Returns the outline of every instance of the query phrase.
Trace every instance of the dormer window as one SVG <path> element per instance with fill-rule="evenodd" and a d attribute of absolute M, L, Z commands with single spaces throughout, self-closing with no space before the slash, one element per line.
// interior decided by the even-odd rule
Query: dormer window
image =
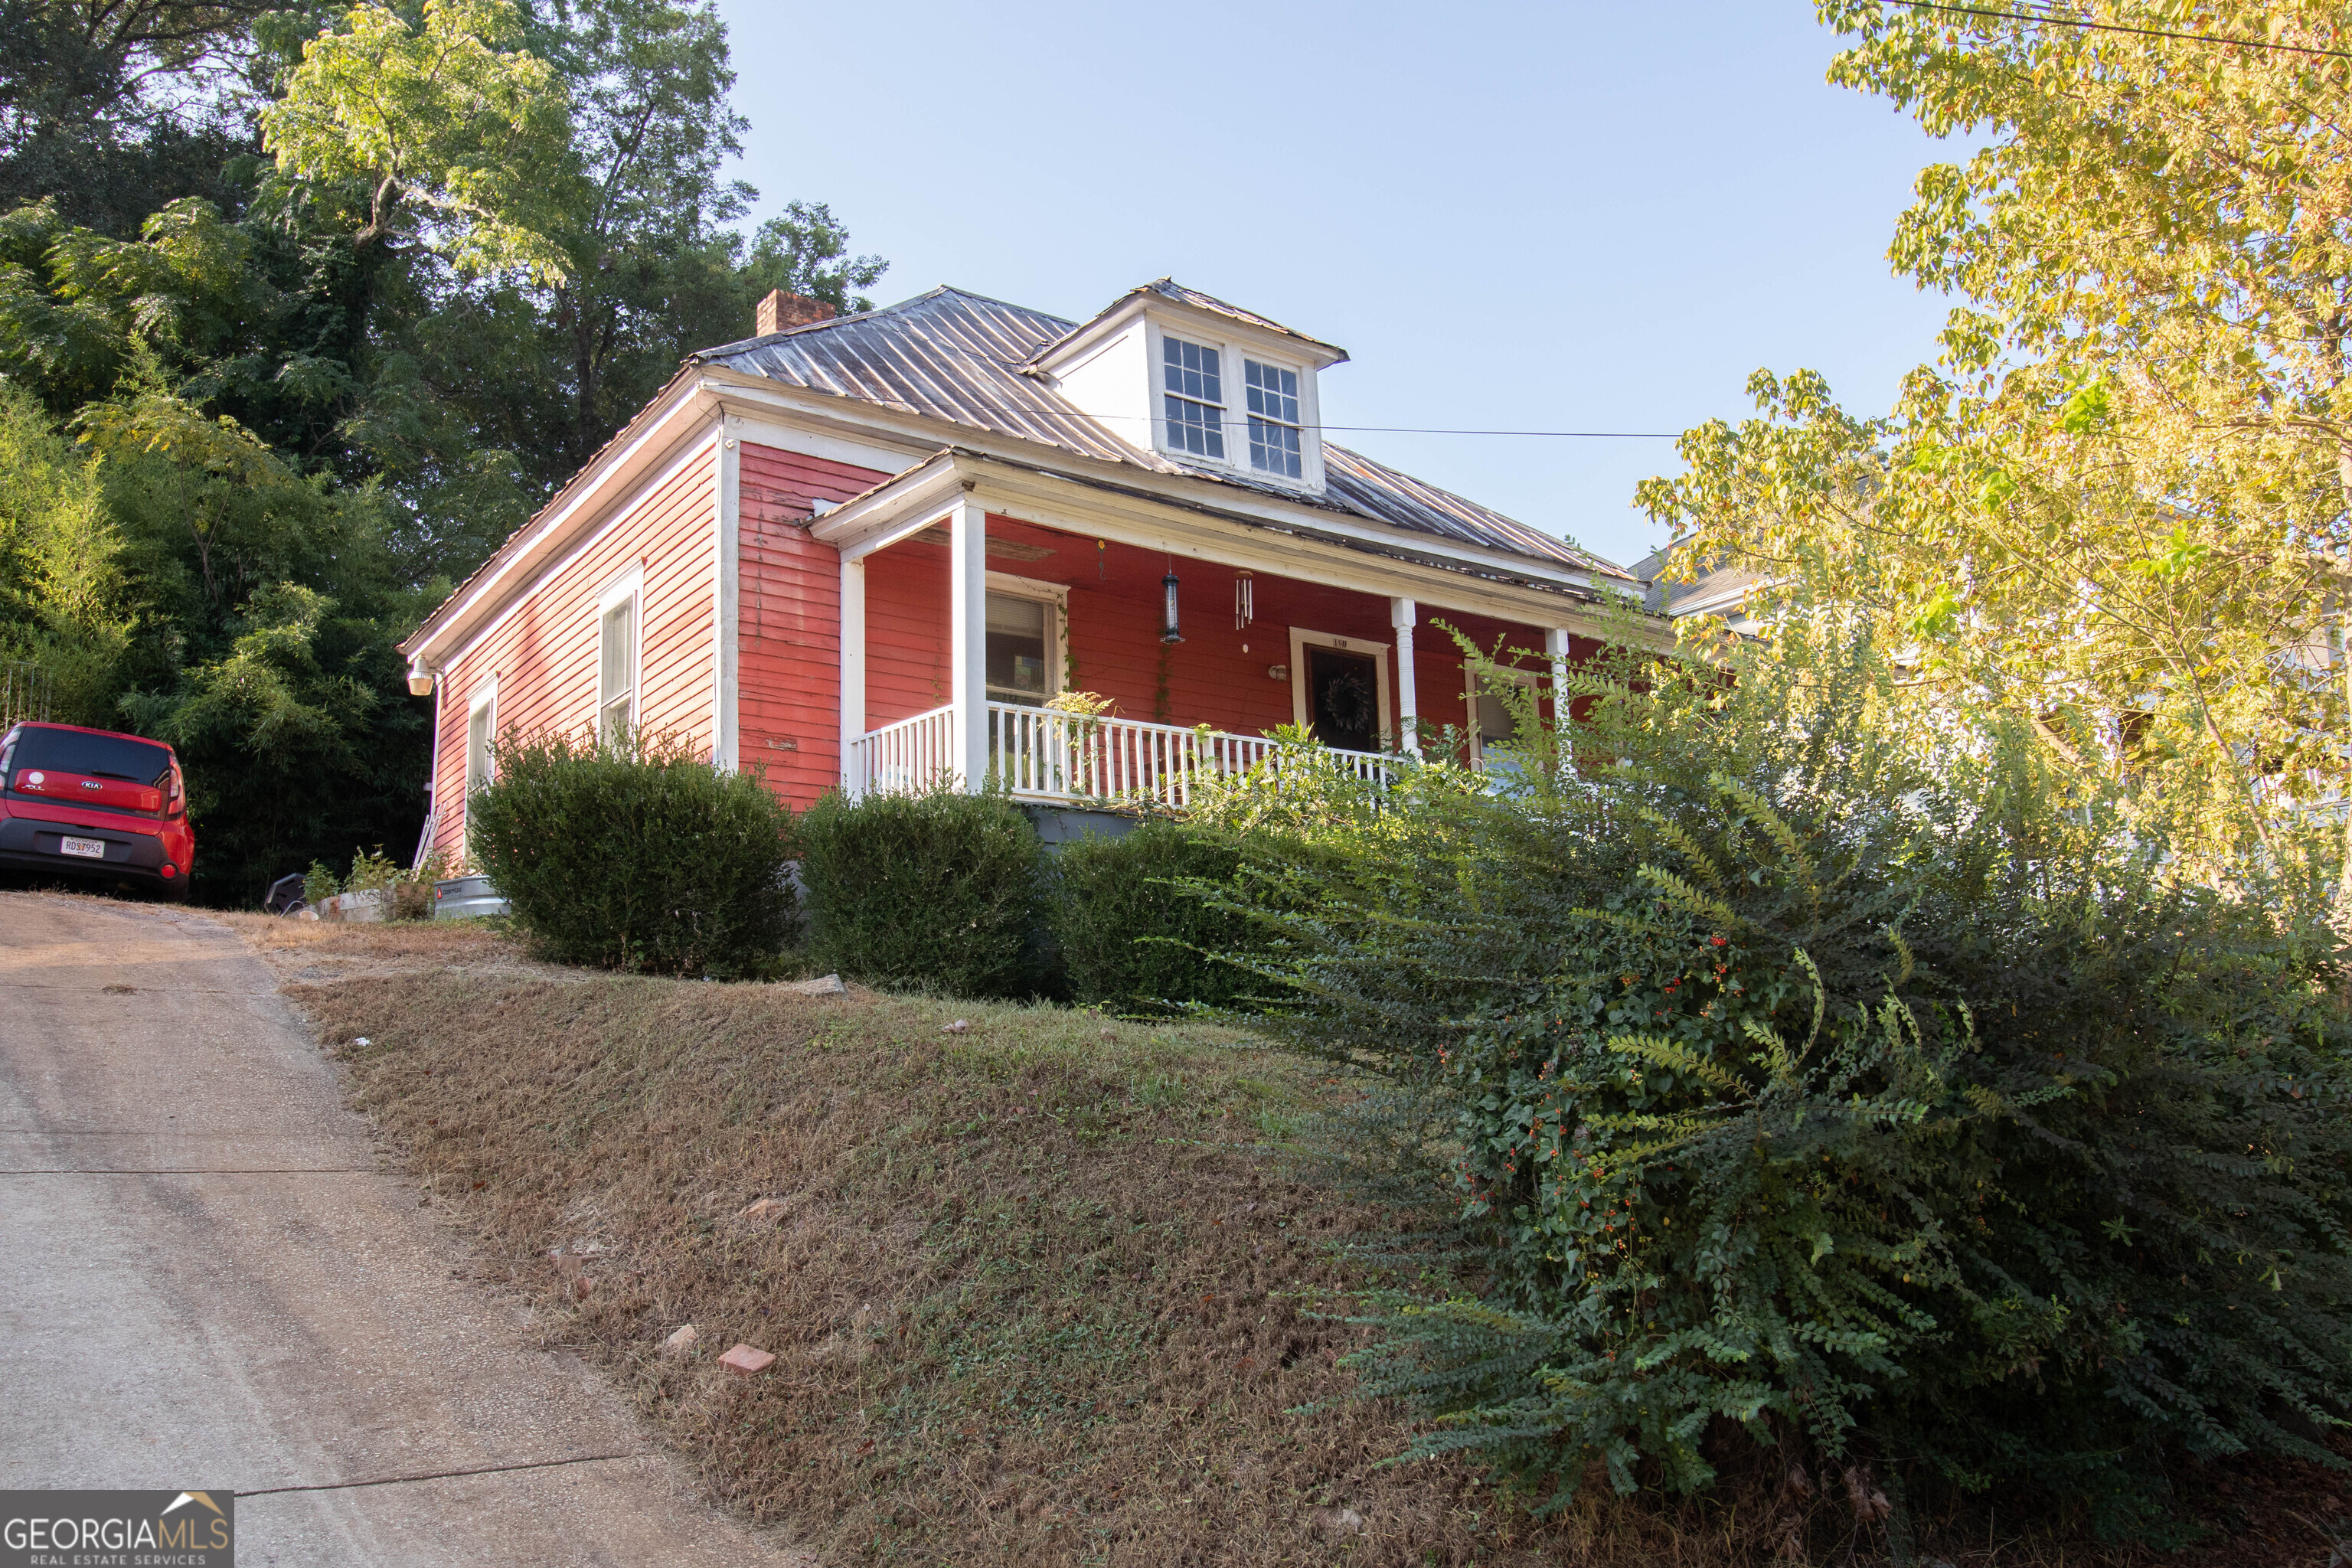
<path fill-rule="evenodd" d="M 1095 419 L 1155 465 L 1164 458 L 1208 477 L 1256 480 L 1281 491 L 1321 494 L 1326 483 L 1318 385 L 1319 373 L 1346 359 L 1344 352 L 1206 295 L 1163 279 L 1140 287 L 1022 363 L 1022 373 L 1037 376 L 1068 405 Z"/>
<path fill-rule="evenodd" d="M 1244 359 L 1248 423 L 1250 465 L 1255 469 L 1297 479 L 1302 476 L 1301 424 L 1298 397 L 1298 376 L 1297 371 Z"/>
<path fill-rule="evenodd" d="M 1219 350 L 1171 337 L 1163 337 L 1164 405 L 1168 444 L 1171 449 L 1222 460 L 1226 457 L 1223 429 L 1224 409 Z"/>

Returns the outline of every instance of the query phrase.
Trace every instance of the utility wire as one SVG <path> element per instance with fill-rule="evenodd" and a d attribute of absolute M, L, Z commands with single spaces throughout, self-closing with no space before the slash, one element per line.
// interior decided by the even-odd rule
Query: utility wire
<path fill-rule="evenodd" d="M 1900 0 L 1916 10 L 2175 40 L 2352 60 L 2352 51 L 2224 36 L 2205 35 L 2117 23 L 2108 23 L 2051 13 L 2027 13 L 1939 3 L 1935 0 Z"/>
<path fill-rule="evenodd" d="M 1493 437 L 1616 439 L 1680 439 L 1684 432 L 1651 432 L 1567 430 L 1527 430 L 1309 425 L 1286 426 L 1305 432 L 1334 431 Z M 1107 414 L 1076 409 L 977 403 L 958 400 L 954 407 L 959 411 L 1024 415 L 1046 418 L 1077 418 L 1091 421 L 1118 420 L 1151 424 L 1160 422 L 1164 416 Z M 934 418 L 944 417 L 939 409 L 924 407 L 900 400 L 861 395 L 857 398 Z M 1221 418 L 1219 426 L 1242 428 L 1250 416 Z"/>

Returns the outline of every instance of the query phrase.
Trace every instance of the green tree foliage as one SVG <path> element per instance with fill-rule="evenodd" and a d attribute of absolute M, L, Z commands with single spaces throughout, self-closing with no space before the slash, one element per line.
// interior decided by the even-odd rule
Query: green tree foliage
<path fill-rule="evenodd" d="M 585 737 L 509 737 L 495 746 L 495 782 L 477 789 L 466 804 L 469 852 L 511 904 L 515 919 L 541 955 L 557 962 L 651 973 L 736 976 L 767 970 L 792 935 L 794 910 L 786 875 L 795 837 L 790 815 L 755 773 L 719 773 L 689 748 L 657 736 L 604 745 Z"/>
<path fill-rule="evenodd" d="M 317 858 L 347 855 L 355 832 L 389 823 L 415 832 L 427 720 L 417 703 L 389 698 L 404 667 L 382 620 L 340 614 L 336 602 L 291 582 L 258 590 L 225 624 L 231 639 L 222 657 L 187 665 L 169 691 L 132 690 L 108 724 L 173 742 L 188 781 L 190 816 L 200 834 L 194 890 L 215 903 L 257 904 L 272 879 Z"/>
<path fill-rule="evenodd" d="M 20 389 L 0 382 L 0 658 L 36 664 L 49 674 L 57 720 L 89 724 L 113 718 L 110 710 L 134 623 L 126 612 L 121 536 L 110 513 L 97 460 L 78 451 L 54 430 L 37 405 Z"/>
<path fill-rule="evenodd" d="M 44 197 L 60 202 L 68 220 L 114 236 L 128 236 L 163 202 L 185 194 L 220 195 L 225 167 L 249 142 L 238 116 L 256 52 L 251 30 L 258 20 L 284 7 L 278 0 L 12 0 L 0 6 L 0 213 Z"/>
<path fill-rule="evenodd" d="M 282 94 L 259 115 L 265 145 L 287 174 L 332 184 L 353 183 L 366 188 L 366 217 L 352 239 L 357 250 L 421 236 L 436 245 L 465 277 L 518 268 L 541 277 L 561 278 L 567 263 L 551 233 L 585 193 L 574 191 L 568 121 L 569 95 L 551 65 L 522 47 L 523 14 L 510 0 L 427 0 L 415 20 L 384 5 L 362 4 L 307 42 Z"/>
<path fill-rule="evenodd" d="M 1854 0 L 1824 0 L 1822 19 L 1855 37 L 1831 79 L 1885 95 L 1936 135 L 1968 133 L 1973 155 L 1924 171 L 1890 255 L 1899 271 L 1958 296 L 1937 364 L 1911 375 L 1889 419 L 1847 416 L 1814 375 L 1756 379 L 1761 418 L 1691 431 L 1683 478 L 1644 487 L 1653 514 L 1695 531 L 1687 561 L 1740 562 L 1766 576 L 1765 598 L 1867 606 L 1927 693 L 2015 713 L 2086 786 L 2127 780 L 2184 850 L 2225 864 L 2249 849 L 2288 854 L 2278 835 L 2305 804 L 2343 785 L 2347 728 L 2341 627 L 2347 604 L 2352 405 L 2342 279 L 2352 192 L 2352 59 L 2225 41 L 2344 48 L 2340 8 L 2319 4 L 2198 5 L 2100 0 L 2075 9 L 2089 28 L 2019 5 L 1968 15 Z"/>
<path fill-rule="evenodd" d="M 316 857 L 340 861 L 354 844 L 407 845 L 421 818 L 427 708 L 406 695 L 393 645 L 673 374 L 687 351 L 746 336 L 759 296 L 779 286 L 850 305 L 878 273 L 822 206 L 795 204 L 751 237 L 730 228 L 757 193 L 720 176 L 740 133 L 724 30 L 709 5 L 669 0 L 593 0 L 525 8 L 499 0 L 271 7 L 29 0 L 2 5 L 0 59 L 0 439 L 11 469 L 0 477 L 0 650 L 44 663 L 70 717 L 186 736 L 200 843 L 196 891 L 225 901 Z"/>
<path fill-rule="evenodd" d="M 1360 837 L 1340 829 L 1362 806 L 1343 798 L 1308 837 L 1318 856 L 1354 853 L 1337 874 L 1302 876 L 1313 904 L 1259 909 L 1289 946 L 1256 966 L 1294 997 L 1263 1024 L 1297 1047 L 1386 1079 L 1421 1109 L 1381 1157 L 1422 1174 L 1458 1222 L 1480 1289 L 1383 1299 L 1364 1388 L 1408 1399 L 1432 1419 L 1414 1452 L 1477 1451 L 1530 1485 L 1571 1490 L 1594 1461 L 1617 1486 L 1701 1487 L 1738 1443 L 1779 1445 L 1785 1462 L 1876 1462 L 1925 1485 L 2032 1484 L 2090 1502 L 2117 1529 L 2159 1521 L 2163 1455 L 2266 1453 L 2342 1466 L 2326 1439 L 2352 1415 L 2352 1041 L 2319 889 L 2283 885 L 2231 896 L 2166 882 L 2163 847 L 2121 830 L 2105 803 L 2060 798 L 2039 745 L 2012 723 L 1923 723 L 1867 639 L 1815 642 L 1805 633 L 1720 668 L 1691 659 L 1577 679 L 1591 709 L 1572 765 L 1543 737 L 1510 790 L 1428 788 Z"/>
<path fill-rule="evenodd" d="M 1044 983 L 1038 942 L 1048 915 L 1045 852 L 1030 820 L 1002 795 L 942 790 L 921 795 L 874 795 L 854 802 L 835 793 L 822 797 L 802 818 L 802 866 L 812 952 L 820 964 L 874 984 L 982 998 L 1035 994 Z"/>

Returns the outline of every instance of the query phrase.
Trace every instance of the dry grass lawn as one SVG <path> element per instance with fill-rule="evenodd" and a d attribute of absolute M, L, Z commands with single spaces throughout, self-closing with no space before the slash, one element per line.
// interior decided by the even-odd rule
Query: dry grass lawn
<path fill-rule="evenodd" d="M 1345 1400 L 1351 1331 L 1318 1314 L 1353 1285 L 1324 1247 L 1342 1233 L 1399 1225 L 1289 1177 L 1267 1148 L 1333 1087 L 1300 1063 L 1202 1027 L 1136 1026 L 1071 1012 L 876 995 L 810 1000 L 775 987 L 585 975 L 531 963 L 472 923 L 341 927 L 229 916 L 275 966 L 347 1068 L 355 1101 L 408 1150 L 415 1173 L 478 1242 L 483 1276 L 525 1291 L 542 1307 L 549 1338 L 604 1364 L 670 1440 L 698 1458 L 711 1492 L 758 1519 L 784 1521 L 829 1562 L 1019 1565 L 1229 1563 L 1724 1565 L 1772 1561 L 1795 1506 L 1758 1489 L 1709 1504 L 1588 1497 L 1540 1524 L 1481 1485 L 1469 1467 L 1383 1467 L 1405 1439 L 1393 1412 Z M 2316 1477 L 2254 1480 L 2202 1510 L 2238 1532 L 2167 1561 L 2211 1568 L 2327 1562 L 2321 1528 L 2352 1489 Z M 2154 1562 L 2017 1528 L 2031 1513 L 1957 1520 L 1923 1545 L 1957 1566 Z M 1815 1499 L 1808 1535 L 1814 1563 L 1876 1559 L 1839 1506 Z M 732 1376 L 714 1358 L 740 1341 L 779 1358 L 758 1377 Z M 699 1335 L 691 1354 L 666 1354 L 664 1340 L 688 1322 Z"/>

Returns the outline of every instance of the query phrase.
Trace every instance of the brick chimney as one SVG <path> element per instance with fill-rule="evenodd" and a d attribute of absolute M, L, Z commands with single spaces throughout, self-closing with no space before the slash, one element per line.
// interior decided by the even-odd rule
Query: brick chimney
<path fill-rule="evenodd" d="M 772 291 L 757 304 L 756 335 L 767 335 L 831 319 L 837 313 L 832 304 L 779 289 Z"/>

